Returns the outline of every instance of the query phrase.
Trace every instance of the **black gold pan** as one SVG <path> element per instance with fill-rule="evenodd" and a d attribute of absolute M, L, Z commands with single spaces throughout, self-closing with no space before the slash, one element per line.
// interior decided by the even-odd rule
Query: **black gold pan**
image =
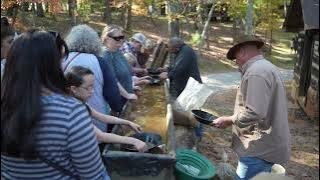
<path fill-rule="evenodd" d="M 200 110 L 193 110 L 191 111 L 196 120 L 200 122 L 200 123 L 207 124 L 207 125 L 212 123 L 217 117 L 207 112 Z"/>

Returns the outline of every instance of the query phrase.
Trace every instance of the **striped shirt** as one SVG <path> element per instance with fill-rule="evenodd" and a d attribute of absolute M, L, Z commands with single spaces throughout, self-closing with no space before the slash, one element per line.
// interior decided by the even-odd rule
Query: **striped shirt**
<path fill-rule="evenodd" d="M 96 138 L 93 129 L 92 121 L 85 106 L 74 98 L 66 97 L 56 94 L 42 97 L 43 109 L 42 118 L 36 129 L 36 142 L 37 150 L 42 156 L 74 174 L 79 175 L 83 179 L 97 180 L 98 179 L 109 180 L 107 173 L 101 159 Z M 1 176 L 7 179 L 18 179 L 31 180 L 40 179 L 61 180 L 72 179 L 71 177 L 66 175 L 55 169 L 39 159 L 29 160 L 1 155 Z"/>
<path fill-rule="evenodd" d="M 129 53 L 131 53 L 137 58 L 138 55 L 137 52 L 130 42 L 124 42 L 122 46 L 119 50 L 120 50 L 122 54 Z"/>

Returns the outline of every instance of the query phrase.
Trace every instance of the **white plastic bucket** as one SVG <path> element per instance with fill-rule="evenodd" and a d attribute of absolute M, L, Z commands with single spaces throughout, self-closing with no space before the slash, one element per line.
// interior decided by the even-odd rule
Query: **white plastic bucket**
<path fill-rule="evenodd" d="M 286 172 L 286 170 L 282 165 L 278 164 L 274 164 L 271 169 L 271 173 L 274 174 L 282 175 L 285 176 Z"/>

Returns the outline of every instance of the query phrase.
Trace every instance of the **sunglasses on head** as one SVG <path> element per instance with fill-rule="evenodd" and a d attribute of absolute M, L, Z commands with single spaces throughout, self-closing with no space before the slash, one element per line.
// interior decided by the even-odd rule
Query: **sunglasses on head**
<path fill-rule="evenodd" d="M 125 36 L 124 35 L 120 36 L 112 36 L 108 35 L 108 37 L 109 37 L 115 40 L 115 41 L 119 41 L 124 40 Z"/>

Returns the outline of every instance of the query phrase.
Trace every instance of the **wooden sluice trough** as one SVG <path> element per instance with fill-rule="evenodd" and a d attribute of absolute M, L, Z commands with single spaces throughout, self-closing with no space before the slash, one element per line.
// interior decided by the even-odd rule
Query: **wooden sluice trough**
<path fill-rule="evenodd" d="M 122 180 L 131 180 L 139 178 L 139 180 L 145 180 L 149 179 L 160 180 L 169 180 L 174 179 L 173 175 L 174 165 L 176 160 L 174 150 L 175 152 L 174 127 L 170 109 L 171 105 L 167 103 L 167 84 L 165 83 L 158 86 L 146 86 L 143 91 L 143 95 L 140 98 L 138 104 L 134 104 L 128 103 L 125 108 L 122 117 L 127 119 L 131 116 L 135 116 L 135 122 L 141 125 L 144 131 L 160 134 L 165 145 L 164 154 L 155 154 L 135 152 L 127 152 L 122 149 L 120 145 L 107 145 L 102 154 L 103 159 L 111 179 Z M 114 126 L 113 133 L 121 135 L 129 135 L 134 133 L 126 127 L 122 126 Z"/>
<path fill-rule="evenodd" d="M 141 96 L 136 104 L 127 103 L 122 113 L 121 117 L 125 119 L 130 119 L 134 116 L 135 122 L 142 126 L 144 132 L 149 132 L 158 134 L 162 137 L 162 141 L 165 145 L 163 154 L 157 154 L 134 152 L 129 152 L 123 149 L 120 144 L 107 145 L 102 154 L 102 158 L 106 166 L 106 168 L 111 178 L 115 180 L 151 180 L 174 180 L 174 168 L 176 160 L 175 153 L 176 148 L 181 146 L 183 139 L 190 139 L 190 136 L 193 136 L 193 131 L 186 127 L 178 126 L 174 126 L 174 114 L 169 92 L 169 81 L 167 80 L 158 85 L 147 85 L 143 88 Z M 162 42 L 156 48 L 153 55 L 151 63 L 149 67 L 156 68 L 163 65 L 168 53 L 164 52 L 165 46 Z M 127 127 L 118 125 L 113 128 L 113 133 L 124 136 L 128 136 L 134 133 Z M 177 142 L 176 138 L 180 141 L 181 142 Z"/>

